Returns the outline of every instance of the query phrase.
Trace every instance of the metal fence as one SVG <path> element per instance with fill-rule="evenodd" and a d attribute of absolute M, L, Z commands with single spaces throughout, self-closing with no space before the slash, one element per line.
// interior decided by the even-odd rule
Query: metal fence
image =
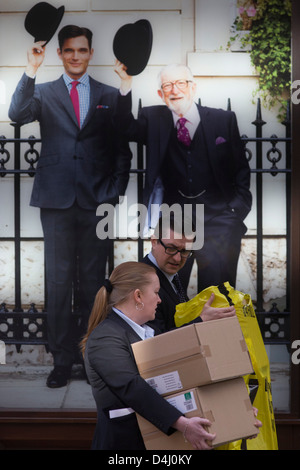
<path fill-rule="evenodd" d="M 256 281 L 257 299 L 255 310 L 265 344 L 285 344 L 289 347 L 290 329 L 290 281 L 289 277 L 290 259 L 290 216 L 291 194 L 291 136 L 290 105 L 287 103 L 286 117 L 283 123 L 285 127 L 285 138 L 278 138 L 275 134 L 268 137 L 263 137 L 263 127 L 266 123 L 261 117 L 261 104 L 258 98 L 255 121 L 251 122 L 255 128 L 255 136 L 251 137 L 244 135 L 240 136 L 244 142 L 247 157 L 253 168 L 251 172 L 256 181 L 256 216 L 257 234 L 255 235 L 257 256 L 256 263 Z M 35 304 L 31 304 L 30 308 L 25 312 L 22 307 L 21 288 L 21 241 L 42 240 L 38 238 L 21 238 L 21 175 L 28 175 L 34 177 L 39 154 L 35 147 L 41 141 L 33 136 L 25 139 L 21 138 L 21 127 L 14 123 L 10 123 L 14 128 L 14 137 L 10 139 L 0 135 L 0 180 L 10 174 L 13 175 L 14 193 L 14 238 L 0 238 L 0 242 L 13 241 L 15 256 L 14 276 L 15 280 L 15 292 L 14 307 L 11 311 L 0 297 L 0 339 L 7 344 L 14 344 L 19 352 L 21 347 L 26 344 L 35 345 L 43 345 L 47 348 L 47 301 L 46 297 L 43 311 L 38 311 Z M 279 311 L 278 305 L 274 303 L 269 311 L 264 311 L 263 291 L 264 287 L 263 274 L 263 242 L 266 237 L 263 232 L 263 176 L 266 172 L 275 178 L 281 173 L 285 173 L 286 185 L 286 244 L 287 248 L 286 279 L 286 305 L 284 311 Z M 131 169 L 131 173 L 137 174 L 137 192 L 138 202 L 142 201 L 143 179 L 144 172 L 143 163 L 143 146 L 137 145 L 137 164 L 135 169 Z M 143 259 L 143 246 L 144 240 L 138 239 L 138 260 Z M 75 325 L 80 317 L 75 296 L 73 316 Z M 109 272 L 113 269 L 114 252 L 110 252 L 109 257 Z M 21 144 L 28 144 L 28 149 L 21 155 Z M 13 144 L 13 157 L 7 149 L 7 144 Z M 5 168 L 14 158 L 13 170 Z M 264 155 L 263 147 L 264 143 L 271 144 Z M 284 145 L 284 152 L 277 146 L 281 141 Z M 249 143 L 254 143 L 255 151 L 250 150 Z M 74 282 L 75 288 L 77 282 L 76 273 L 74 273 Z M 285 168 L 281 167 L 285 156 Z M 232 107 L 228 100 L 228 110 Z M 1 201 L 2 208 L 6 201 Z M 277 167 L 280 161 L 281 168 Z M 251 236 L 246 234 L 245 238 Z"/>

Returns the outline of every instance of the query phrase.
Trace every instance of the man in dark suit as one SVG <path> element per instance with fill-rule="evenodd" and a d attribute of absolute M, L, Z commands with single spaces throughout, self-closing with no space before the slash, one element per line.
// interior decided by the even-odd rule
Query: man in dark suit
<path fill-rule="evenodd" d="M 127 75 L 125 66 L 117 61 L 115 68 L 121 79 L 121 84 L 116 117 L 116 121 L 129 140 L 140 142 L 146 145 L 146 170 L 144 192 L 144 204 L 148 207 L 155 198 L 154 191 L 158 188 L 163 195 L 162 201 L 170 206 L 176 203 L 192 206 L 195 226 L 197 223 L 197 207 L 204 204 L 204 247 L 194 252 L 199 267 L 199 290 L 227 281 L 235 287 L 237 265 L 240 251 L 241 239 L 247 228 L 243 221 L 251 209 L 252 199 L 250 191 L 250 171 L 238 130 L 235 114 L 230 111 L 197 106 L 194 101 L 196 86 L 192 73 L 186 66 L 180 65 L 167 66 L 160 72 L 158 93 L 165 104 L 142 108 L 136 120 L 131 111 L 131 93 L 132 77 Z M 193 258 L 191 258 L 180 273 L 187 287 Z M 182 275 L 187 269 L 187 276 Z"/>
<path fill-rule="evenodd" d="M 28 64 L 12 98 L 9 115 L 12 120 L 22 124 L 38 120 L 40 125 L 42 145 L 33 186 L 31 205 L 41 208 L 41 219 L 44 235 L 47 288 L 48 336 L 49 348 L 54 358 L 54 368 L 47 380 L 48 387 L 59 387 L 67 384 L 74 358 L 74 347 L 71 335 L 72 287 L 75 270 L 79 277 L 79 309 L 83 316 L 83 332 L 97 292 L 105 277 L 109 240 L 100 240 L 96 235 L 96 226 L 99 221 L 95 211 L 100 203 L 115 204 L 125 192 L 128 183 L 131 155 L 128 144 L 123 142 L 113 126 L 112 117 L 116 104 L 117 90 L 93 79 L 86 72 L 93 54 L 91 30 L 70 25 L 59 31 L 59 48 L 57 52 L 64 66 L 64 74 L 56 81 L 35 85 L 35 76 L 44 59 L 45 49 L 43 41 L 35 43 L 28 52 Z"/>
<path fill-rule="evenodd" d="M 155 267 L 160 283 L 160 287 L 159 294 L 161 301 L 156 310 L 155 320 L 149 323 L 151 325 L 162 332 L 170 331 L 176 327 L 174 317 L 176 310 L 176 305 L 189 300 L 187 293 L 179 278 L 178 274 L 192 254 L 192 249 L 194 237 L 191 233 L 191 230 L 185 230 L 184 223 L 174 219 L 172 215 L 168 218 L 160 218 L 154 233 L 151 239 L 152 248 L 150 253 L 143 260 L 143 262 Z M 214 320 L 229 317 L 235 315 L 235 311 L 234 307 L 220 308 L 215 308 L 211 306 L 214 299 L 213 293 L 210 298 L 204 306 L 198 317 L 190 323 Z"/>

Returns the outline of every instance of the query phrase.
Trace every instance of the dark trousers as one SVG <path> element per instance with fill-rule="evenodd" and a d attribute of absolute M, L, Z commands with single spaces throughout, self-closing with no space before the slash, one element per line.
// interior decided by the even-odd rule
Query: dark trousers
<path fill-rule="evenodd" d="M 74 279 L 78 280 L 78 309 L 83 318 L 82 327 L 82 335 L 85 331 L 88 319 L 92 308 L 95 296 L 104 281 L 106 270 L 106 265 L 110 241 L 99 239 L 96 234 L 96 226 L 100 219 L 96 215 L 96 211 L 83 210 L 76 203 L 69 209 L 41 209 L 41 219 L 44 235 L 45 264 L 46 268 L 48 344 L 54 360 L 54 365 L 72 366 L 78 345 L 79 338 L 72 338 L 72 308 L 74 300 Z"/>
<path fill-rule="evenodd" d="M 184 267 L 180 270 L 179 274 L 184 285 L 187 289 L 194 260 L 196 260 L 199 272 L 198 279 L 198 288 L 199 292 L 213 285 L 218 285 L 224 282 L 228 281 L 232 287 L 235 287 L 238 261 L 241 247 L 241 240 L 246 231 L 246 226 L 235 214 L 228 210 L 217 216 L 206 221 L 204 225 L 204 244 L 202 249 L 195 251 L 193 257 L 189 258 Z"/>

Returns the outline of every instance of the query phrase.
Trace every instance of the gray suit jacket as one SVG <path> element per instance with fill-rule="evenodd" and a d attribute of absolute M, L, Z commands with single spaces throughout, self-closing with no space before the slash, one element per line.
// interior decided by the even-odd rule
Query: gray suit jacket
<path fill-rule="evenodd" d="M 31 205 L 43 208 L 69 208 L 76 200 L 82 208 L 93 210 L 101 203 L 117 203 L 119 195 L 124 195 L 128 182 L 131 159 L 132 155 L 126 142 L 121 139 L 113 125 L 112 118 L 115 108 L 117 93 L 116 89 L 96 81 L 90 77 L 90 107 L 83 126 L 79 129 L 70 97 L 62 77 L 54 81 L 36 85 L 34 79 L 30 78 L 24 73 L 13 95 L 9 111 L 10 120 L 23 124 L 39 120 L 42 143 L 41 151 L 36 173 L 31 200 Z"/>

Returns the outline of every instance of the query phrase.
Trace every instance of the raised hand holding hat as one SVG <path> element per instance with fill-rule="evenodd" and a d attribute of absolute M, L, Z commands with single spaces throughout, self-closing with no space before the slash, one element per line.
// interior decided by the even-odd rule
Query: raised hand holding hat
<path fill-rule="evenodd" d="M 30 9 L 26 16 L 25 21 L 25 28 L 29 34 L 31 34 L 34 38 L 34 42 L 45 41 L 44 46 L 49 42 L 54 35 L 62 19 L 65 9 L 64 5 L 58 8 L 58 9 L 46 2 L 39 2 Z"/>
<path fill-rule="evenodd" d="M 152 48 L 153 37 L 151 23 L 147 20 L 143 19 L 134 23 L 123 25 L 117 32 L 114 38 L 113 45 L 113 49 L 115 56 L 118 60 L 118 61 L 126 66 L 126 70 L 128 75 L 132 76 L 140 74 L 146 66 L 149 60 Z"/>

